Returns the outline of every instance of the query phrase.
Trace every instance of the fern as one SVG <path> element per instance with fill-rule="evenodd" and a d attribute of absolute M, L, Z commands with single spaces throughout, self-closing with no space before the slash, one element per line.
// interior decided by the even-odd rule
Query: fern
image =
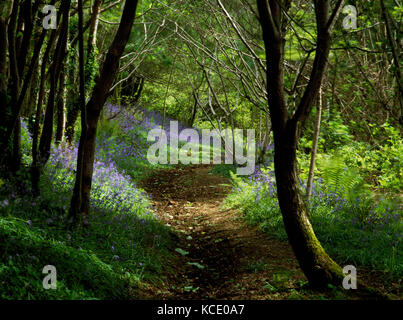
<path fill-rule="evenodd" d="M 324 158 L 319 164 L 319 168 L 323 181 L 329 190 L 337 193 L 340 197 L 345 198 L 351 199 L 355 195 L 360 194 L 363 190 L 363 180 L 359 173 L 357 169 L 353 169 L 348 167 L 340 156 L 336 156 Z"/>

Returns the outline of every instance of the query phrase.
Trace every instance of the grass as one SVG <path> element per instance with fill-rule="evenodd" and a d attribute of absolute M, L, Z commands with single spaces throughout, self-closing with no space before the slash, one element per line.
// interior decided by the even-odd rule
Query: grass
<path fill-rule="evenodd" d="M 0 219 L 0 238 L 3 245 L 2 250 L 0 269 L 1 299 L 88 299 L 103 298 L 107 299 L 123 297 L 124 288 L 128 281 L 108 263 L 103 262 L 95 253 L 88 249 L 79 249 L 64 241 L 57 241 L 42 229 L 31 227 L 25 222 L 15 218 L 7 217 Z M 44 290 L 42 283 L 43 276 L 42 271 L 45 265 L 55 265 L 57 272 L 57 290 Z"/>

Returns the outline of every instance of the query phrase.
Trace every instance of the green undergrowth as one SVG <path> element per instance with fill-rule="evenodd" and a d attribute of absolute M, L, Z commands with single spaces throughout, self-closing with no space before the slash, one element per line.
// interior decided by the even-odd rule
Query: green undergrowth
<path fill-rule="evenodd" d="M 140 287 L 146 282 L 158 282 L 163 280 L 160 276 L 164 268 L 165 259 L 169 255 L 170 239 L 169 231 L 155 217 L 148 204 L 144 203 L 140 206 L 128 205 L 134 209 L 127 212 L 120 211 L 108 207 L 107 199 L 102 199 L 102 192 L 99 196 L 99 201 L 90 213 L 88 226 L 69 231 L 67 216 L 69 194 L 61 189 L 55 191 L 58 183 L 46 181 L 46 174 L 42 182 L 42 192 L 40 197 L 21 196 L 7 192 L 9 197 L 1 202 L 0 209 L 0 286 L 2 299 L 128 299 L 141 297 Z M 57 271 L 57 290 L 45 290 L 41 282 L 46 275 L 41 273 L 45 265 L 54 265 Z"/>
<path fill-rule="evenodd" d="M 403 218 L 403 213 L 399 197 L 384 197 L 373 193 L 363 184 L 361 179 L 354 176 L 358 173 L 343 166 L 343 174 L 339 173 L 337 180 L 332 174 L 326 174 L 326 168 L 322 167 L 322 177 L 315 180 L 314 190 L 310 204 L 311 221 L 317 236 L 327 252 L 341 264 L 352 264 L 358 266 L 367 266 L 384 273 L 386 280 L 398 281 L 403 275 Z M 286 240 L 287 236 L 284 228 L 282 216 L 278 204 L 274 173 L 269 169 L 260 170 L 250 177 L 239 177 L 232 173 L 229 167 L 226 169 L 218 168 L 214 171 L 231 175 L 234 186 L 233 190 L 224 201 L 224 208 L 235 208 L 239 210 L 248 223 L 258 226 L 271 237 Z M 305 185 L 301 183 L 301 193 L 305 191 Z M 333 188 L 336 183 L 343 187 Z"/>
<path fill-rule="evenodd" d="M 68 210 L 74 183 L 76 148 L 63 144 L 53 147 L 51 157 L 41 176 L 40 187 L 40 196 L 35 197 L 31 194 L 29 169 L 24 167 L 14 179 L 4 178 L 0 179 L 0 299 L 137 299 L 142 297 L 142 290 L 149 282 L 157 284 L 164 280 L 162 274 L 167 271 L 166 262 L 171 253 L 171 234 L 153 211 L 148 195 L 136 184 L 151 171 L 151 166 L 141 157 L 125 157 L 121 155 L 124 147 L 121 137 L 124 133 L 114 124 L 108 128 L 101 126 L 98 136 L 100 140 L 96 154 L 91 195 L 91 209 L 86 226 L 69 230 Z M 43 273 L 43 268 L 48 265 L 56 267 L 57 275 L 57 289 L 44 289 L 42 281 L 48 275 Z M 25 154 L 29 154 L 30 138 L 23 127 L 23 149 Z M 30 156 L 24 156 L 25 167 L 30 164 Z M 144 136 L 138 138 L 137 143 L 143 142 Z M 109 135 L 109 140 L 102 140 Z"/>

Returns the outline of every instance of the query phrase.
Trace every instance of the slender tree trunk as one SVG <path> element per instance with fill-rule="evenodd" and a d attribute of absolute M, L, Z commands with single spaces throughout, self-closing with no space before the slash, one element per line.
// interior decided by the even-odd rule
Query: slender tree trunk
<path fill-rule="evenodd" d="M 11 165 L 10 167 L 12 172 L 16 172 L 20 169 L 21 163 L 21 119 L 19 119 L 16 124 L 13 131 L 13 145 L 12 154 Z"/>
<path fill-rule="evenodd" d="M 33 116 L 35 113 L 38 96 L 39 88 L 39 77 L 40 73 L 39 72 L 40 68 L 39 61 L 37 61 L 34 68 L 33 73 L 27 94 L 26 93 L 26 98 L 25 109 L 24 107 L 22 111 L 24 117 L 28 117 L 29 119 L 29 131 L 32 135 L 33 131 Z"/>
<path fill-rule="evenodd" d="M 11 43 L 10 51 L 12 74 L 12 94 L 13 116 L 10 122 L 8 133 L 12 136 L 12 151 L 10 161 L 10 168 L 12 172 L 18 171 L 21 163 L 21 131 L 20 112 L 25 100 L 27 91 L 30 87 L 33 74 L 36 67 L 40 49 L 43 43 L 44 35 L 37 39 L 32 60 L 26 76 L 24 77 L 24 72 L 28 53 L 30 49 L 33 32 L 33 9 L 37 8 L 38 0 L 33 5 L 31 1 L 25 1 L 20 5 L 17 32 L 23 29 L 23 35 L 15 39 L 14 23 L 12 23 L 13 27 L 9 30 L 9 43 Z M 24 78 L 22 89 L 20 93 L 20 81 Z M 13 83 L 17 80 L 17 84 Z"/>
<path fill-rule="evenodd" d="M 98 27 L 99 21 L 99 17 L 101 10 L 103 0 L 95 0 L 92 9 L 91 17 L 86 27 L 90 27 L 87 43 L 87 55 L 85 81 L 85 87 L 86 91 L 89 91 L 91 83 L 93 79 L 93 74 L 95 73 L 96 57 L 96 44 Z M 68 107 L 65 133 L 67 142 L 71 145 L 74 140 L 75 125 L 81 108 L 79 99 L 74 96 L 76 93 L 74 89 L 70 89 L 71 93 L 70 97 L 68 100 Z M 75 77 L 74 68 L 69 72 L 69 81 L 71 86 L 74 86 L 74 75 Z M 85 28 L 83 27 L 83 33 Z"/>
<path fill-rule="evenodd" d="M 92 82 L 93 82 L 96 71 L 96 61 L 97 57 L 96 46 L 99 17 L 103 0 L 95 0 L 93 5 L 92 10 L 90 21 L 90 27 L 87 44 L 87 51 L 86 72 L 85 76 L 86 82 L 85 87 L 88 91 Z"/>
<path fill-rule="evenodd" d="M 69 145 L 72 145 L 74 138 L 74 126 L 80 110 L 79 86 L 76 82 L 80 83 L 79 78 L 76 78 L 77 70 L 77 62 L 76 45 L 77 41 L 73 41 L 74 36 L 77 40 L 79 37 L 79 33 L 77 27 L 69 29 L 69 38 L 72 39 L 70 43 L 70 49 L 67 62 L 68 66 L 67 86 L 68 88 L 66 102 L 67 116 L 66 114 L 65 136 L 67 141 Z"/>
<path fill-rule="evenodd" d="M 165 97 L 164 95 L 163 113 L 162 125 L 162 129 L 163 131 L 165 127 L 166 113 L 166 109 L 167 105 L 166 104 L 169 91 L 172 79 L 174 68 L 176 59 L 176 55 L 173 62 L 173 63 L 171 67 L 168 83 L 166 88 Z"/>
<path fill-rule="evenodd" d="M 20 78 L 22 78 L 25 67 L 27 57 L 30 47 L 31 39 L 32 37 L 34 24 L 33 23 L 33 12 L 32 1 L 24 1 L 22 5 L 21 12 L 21 17 L 23 18 L 23 22 L 24 30 L 22 31 L 23 35 L 21 38 L 21 45 L 18 51 L 18 69 Z"/>
<path fill-rule="evenodd" d="M 39 161 L 42 166 L 47 162 L 50 156 L 50 150 L 53 133 L 53 124 L 55 104 L 55 100 L 57 88 L 57 84 L 63 64 L 62 58 L 65 57 L 65 52 L 67 43 L 69 19 L 70 4 L 69 0 L 62 1 L 61 13 L 63 17 L 59 38 L 56 47 L 53 60 L 50 69 L 50 89 L 47 107 L 46 109 L 43 129 L 39 145 Z"/>
<path fill-rule="evenodd" d="M 322 89 L 322 87 L 319 91 L 318 103 L 317 110 L 317 116 L 316 118 L 314 132 L 312 149 L 311 156 L 309 173 L 308 177 L 306 194 L 307 196 L 307 202 L 309 203 L 311 198 L 312 192 L 312 187 L 315 167 L 315 163 L 317 151 L 318 142 L 320 134 L 321 119 L 323 102 Z"/>
<path fill-rule="evenodd" d="M 308 218 L 308 210 L 302 198 L 298 185 L 296 150 L 298 139 L 298 126 L 305 121 L 311 111 L 313 102 L 318 91 L 326 68 L 330 49 L 330 35 L 335 21 L 341 9 L 343 1 L 338 1 L 333 12 L 330 16 L 330 0 L 318 0 L 314 1 L 317 27 L 317 48 L 309 82 L 298 106 L 293 116 L 288 113 L 284 92 L 284 53 L 285 37 L 283 37 L 283 24 L 286 17 L 279 1 L 273 0 L 257 0 L 260 21 L 262 29 L 267 59 L 267 83 L 268 101 L 273 131 L 275 151 L 274 161 L 278 200 L 288 238 L 301 268 L 307 277 L 312 286 L 326 287 L 328 283 L 340 285 L 344 276 L 342 270 L 326 253 L 315 235 Z"/>
<path fill-rule="evenodd" d="M 194 101 L 192 109 L 191 116 L 189 122 L 189 126 L 192 127 L 193 127 L 197 112 L 198 101 L 196 97 L 196 93 L 193 93 Z"/>
<path fill-rule="evenodd" d="M 55 104 L 56 82 L 56 75 L 54 70 L 54 66 L 50 68 L 53 70 L 50 73 L 50 89 L 49 94 L 48 101 L 45 113 L 45 117 L 41 136 L 39 146 L 39 161 L 41 166 L 44 166 L 48 160 L 50 156 L 50 150 L 53 132 L 53 128 L 54 108 Z"/>
<path fill-rule="evenodd" d="M 192 127 L 193 127 L 194 123 L 195 120 L 197 115 L 199 103 L 198 96 L 198 91 L 203 84 L 203 76 L 202 79 L 196 88 L 192 86 L 192 93 L 194 100 L 193 106 L 192 107 L 191 116 L 189 122 L 189 126 Z"/>
<path fill-rule="evenodd" d="M 136 86 L 135 94 L 132 101 L 133 105 L 136 105 L 141 96 L 142 90 L 143 92 L 144 84 L 144 77 L 139 77 L 137 81 L 138 81 L 138 84 Z"/>
<path fill-rule="evenodd" d="M 384 0 L 380 0 L 381 7 L 383 18 L 385 23 L 388 40 L 391 48 L 393 58 L 393 62 L 395 66 L 394 70 L 394 74 L 396 79 L 397 94 L 401 109 L 399 121 L 403 126 L 403 89 L 402 74 L 401 76 L 402 70 L 400 64 L 400 56 L 401 52 L 398 47 L 400 47 L 393 35 L 389 13 L 388 9 L 386 8 Z"/>
<path fill-rule="evenodd" d="M 76 66 L 77 58 L 75 53 L 69 56 L 68 84 L 69 90 L 68 88 L 67 101 L 67 113 L 65 129 L 65 133 L 66 139 L 69 145 L 73 145 L 72 144 L 74 140 L 74 135 L 75 131 L 74 129 L 75 125 L 80 109 L 79 89 L 76 88 L 80 87 L 76 85 Z"/>
<path fill-rule="evenodd" d="M 7 92 L 8 77 L 7 56 L 7 29 L 8 17 L 10 13 L 13 3 L 7 4 L 4 2 L 0 4 L 0 62 L 0 137 L 5 136 L 7 126 L 6 125 L 7 120 L 9 116 Z"/>
<path fill-rule="evenodd" d="M 96 46 L 97 34 L 99 19 L 99 17 L 103 0 L 95 0 L 92 8 L 92 12 L 90 20 L 90 27 L 88 39 L 87 55 L 90 56 Z"/>
<path fill-rule="evenodd" d="M 44 54 L 42 60 L 40 72 L 41 76 L 38 95 L 37 105 L 34 123 L 33 133 L 32 150 L 31 178 L 32 189 L 34 195 L 39 195 L 39 190 L 40 168 L 38 156 L 38 143 L 40 131 L 40 122 L 42 110 L 42 106 L 44 98 L 45 92 L 45 88 L 44 88 L 46 77 L 46 68 L 52 48 L 56 39 L 56 31 L 52 31 Z"/>
<path fill-rule="evenodd" d="M 89 212 L 90 204 L 90 195 L 92 180 L 96 135 L 98 120 L 119 66 L 120 58 L 129 39 L 135 16 L 138 0 L 126 1 L 119 27 L 112 44 L 108 52 L 100 74 L 99 80 L 95 86 L 91 97 L 86 107 L 87 117 L 87 127 L 85 139 L 80 139 L 79 151 L 83 150 L 82 161 L 78 161 L 78 165 L 82 164 L 82 171 L 76 173 L 76 187 L 81 181 L 82 185 L 81 188 L 75 188 L 72 199 L 69 214 L 73 220 L 77 220 L 79 212 L 84 220 L 84 222 Z M 77 194 L 81 189 L 81 195 Z"/>
<path fill-rule="evenodd" d="M 65 128 L 65 73 L 64 71 L 60 73 L 59 82 L 59 87 L 57 97 L 57 127 L 55 139 L 56 144 L 60 144 L 63 141 Z"/>
<path fill-rule="evenodd" d="M 68 109 L 66 123 L 65 133 L 66 139 L 69 145 L 72 145 L 74 140 L 75 130 L 75 124 L 77 120 L 80 110 L 80 103 L 73 96 L 73 100 L 69 99 L 68 102 Z"/>
<path fill-rule="evenodd" d="M 79 98 L 79 102 L 81 113 L 81 133 L 77 157 L 77 166 L 75 183 L 72 197 L 69 210 L 69 214 L 71 225 L 72 226 L 76 223 L 78 218 L 84 218 L 79 215 L 81 208 L 82 199 L 83 169 L 83 159 L 85 143 L 87 136 L 87 112 L 85 104 L 85 72 L 84 59 L 83 16 L 83 0 L 78 0 L 78 14 L 79 18 L 78 27 L 79 56 L 79 74 L 80 78 L 79 89 L 80 93 Z"/>
<path fill-rule="evenodd" d="M 285 131 L 281 136 L 276 135 L 275 142 L 276 149 L 274 158 L 275 172 L 279 204 L 283 217 L 284 225 L 291 245 L 298 261 L 303 271 L 312 285 L 316 287 L 326 287 L 328 283 L 340 285 L 343 275 L 341 268 L 327 255 L 320 243 L 316 237 L 311 224 L 308 218 L 309 214 L 301 195 L 299 188 L 296 161 L 296 140 L 297 136 L 296 131 Z"/>
<path fill-rule="evenodd" d="M 11 80 L 9 84 L 11 96 L 10 101 L 10 115 L 7 119 L 6 130 L 3 130 L 2 135 L 0 138 L 0 146 L 6 156 L 12 164 L 12 168 L 18 168 L 18 162 L 17 164 L 19 150 L 11 151 L 13 129 L 20 125 L 16 122 L 20 121 L 20 113 L 34 73 L 40 53 L 46 35 L 46 31 L 44 28 L 35 44 L 35 46 L 29 67 L 24 76 L 22 83 L 22 87 L 21 91 L 19 90 L 20 80 L 22 80 L 23 69 L 19 75 L 19 65 L 15 35 L 16 20 L 18 13 L 19 2 L 14 0 L 13 9 L 10 18 L 10 22 L 8 26 L 8 42 Z M 25 45 L 22 41 L 19 51 L 20 56 L 24 47 L 29 48 L 29 44 Z M 19 146 L 18 140 L 14 138 L 14 146 L 17 147 Z M 15 162 L 10 155 L 15 154 L 17 157 Z M 50 4 L 54 4 L 55 0 L 52 0 Z M 35 2 L 35 6 L 38 5 L 39 2 Z M 25 67 L 25 61 L 23 65 Z"/>
<path fill-rule="evenodd" d="M 271 128 L 270 125 L 270 116 L 267 114 L 265 114 L 265 133 L 264 137 L 261 151 L 257 158 L 257 163 L 262 164 L 264 163 L 264 159 L 266 154 L 270 139 Z"/>
<path fill-rule="evenodd" d="M 84 59 L 83 16 L 83 4 L 82 0 L 78 0 L 78 10 L 79 18 L 78 31 L 79 53 L 79 67 L 80 81 L 79 88 L 80 94 L 79 98 L 81 114 L 81 133 L 78 150 L 77 159 L 77 163 L 76 178 L 72 197 L 69 210 L 69 216 L 71 220 L 71 227 L 75 224 L 80 217 L 82 219 L 85 224 L 85 215 L 78 215 L 81 211 L 82 198 L 84 153 L 85 143 L 87 139 L 88 126 L 87 125 L 88 120 L 87 117 L 87 111 L 85 103 L 85 72 Z"/>
<path fill-rule="evenodd" d="M 19 10 L 19 1 L 14 1 L 13 7 L 10 18 L 10 22 L 8 28 L 8 41 L 10 73 L 10 79 L 9 83 L 11 112 L 16 119 L 12 124 L 6 124 L 8 125 L 5 138 L 3 142 L 3 146 L 5 153 L 6 161 L 8 162 L 7 166 L 12 172 L 16 172 L 19 167 L 18 152 L 12 148 L 14 147 L 18 147 L 18 139 L 12 139 L 12 130 L 17 129 L 17 135 L 19 126 L 16 121 L 20 122 L 17 112 L 18 106 L 17 108 L 19 89 L 19 76 L 17 59 L 16 40 L 15 36 L 16 32 L 17 19 Z M 13 157 L 16 156 L 16 162 L 13 162 Z"/>

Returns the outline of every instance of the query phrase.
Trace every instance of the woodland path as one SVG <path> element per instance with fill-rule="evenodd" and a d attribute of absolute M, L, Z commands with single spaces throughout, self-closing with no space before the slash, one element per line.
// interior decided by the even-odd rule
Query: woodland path
<path fill-rule="evenodd" d="M 175 167 L 173 169 L 156 171 L 142 183 L 142 187 L 151 195 L 154 209 L 162 221 L 173 229 L 176 242 L 174 248 L 181 249 L 174 252 L 172 259 L 168 261 L 165 273 L 167 280 L 156 285 L 150 284 L 143 291 L 143 299 L 233 299 L 237 300 L 284 299 L 301 299 L 336 298 L 332 294 L 315 292 L 305 288 L 301 291 L 301 286 L 306 284 L 306 278 L 302 272 L 288 242 L 270 238 L 256 227 L 248 226 L 236 211 L 220 209 L 222 202 L 231 189 L 230 180 L 210 173 L 211 166 L 194 165 Z M 372 298 L 360 295 L 351 298 Z"/>

